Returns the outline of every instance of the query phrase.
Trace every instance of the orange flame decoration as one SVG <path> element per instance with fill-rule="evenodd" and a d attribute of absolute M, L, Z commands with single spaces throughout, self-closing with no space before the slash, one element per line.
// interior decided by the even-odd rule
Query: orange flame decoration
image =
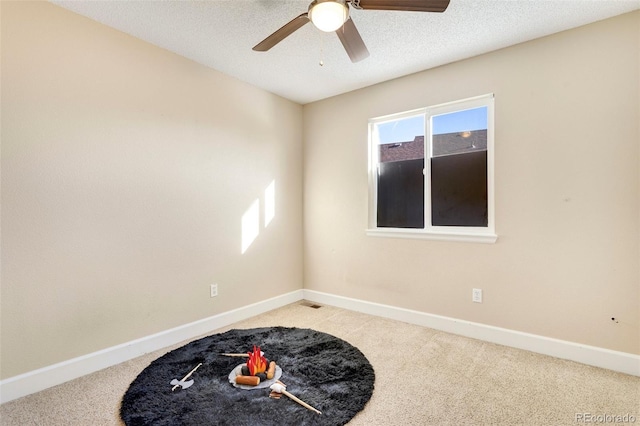
<path fill-rule="evenodd" d="M 249 358 L 247 362 L 247 366 L 251 375 L 254 375 L 265 372 L 267 368 L 267 364 L 266 359 L 261 353 L 260 347 L 253 346 L 253 352 L 248 352 Z"/>

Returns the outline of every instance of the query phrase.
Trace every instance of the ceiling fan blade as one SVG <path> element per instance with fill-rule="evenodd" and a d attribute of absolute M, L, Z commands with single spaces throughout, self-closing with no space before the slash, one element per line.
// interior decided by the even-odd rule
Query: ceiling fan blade
<path fill-rule="evenodd" d="M 303 13 L 292 20 L 270 35 L 262 41 L 252 48 L 255 51 L 267 51 L 273 47 L 294 32 L 309 22 L 308 13 Z"/>
<path fill-rule="evenodd" d="M 342 27 L 336 31 L 336 32 L 346 51 L 352 62 L 358 62 L 369 57 L 369 53 L 352 19 L 349 17 Z"/>
<path fill-rule="evenodd" d="M 444 12 L 448 7 L 450 0 L 352 0 L 351 2 L 354 7 L 369 10 L 384 10 L 407 11 L 430 12 Z"/>

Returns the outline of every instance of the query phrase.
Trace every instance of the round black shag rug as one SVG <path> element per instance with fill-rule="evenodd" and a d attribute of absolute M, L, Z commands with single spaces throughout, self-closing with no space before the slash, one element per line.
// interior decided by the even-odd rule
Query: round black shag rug
<path fill-rule="evenodd" d="M 309 329 L 274 327 L 230 331 L 202 338 L 170 352 L 152 362 L 131 384 L 123 398 L 120 411 L 121 417 L 127 426 L 150 425 L 232 425 L 236 426 L 301 425 L 344 425 L 363 409 L 373 393 L 375 375 L 372 367 L 362 352 L 347 342 L 328 334 Z M 275 361 L 282 370 L 281 380 L 287 387 L 287 391 L 322 412 L 318 415 L 283 395 L 280 399 L 269 398 L 270 388 L 246 390 L 234 387 L 229 381 L 229 373 L 246 359 L 219 355 L 223 353 L 245 353 L 253 349 L 253 345 L 259 346 L 269 360 Z M 199 363 L 203 363 L 192 375 L 193 385 L 186 389 L 179 388 L 172 392 L 171 379 L 180 380 Z"/>

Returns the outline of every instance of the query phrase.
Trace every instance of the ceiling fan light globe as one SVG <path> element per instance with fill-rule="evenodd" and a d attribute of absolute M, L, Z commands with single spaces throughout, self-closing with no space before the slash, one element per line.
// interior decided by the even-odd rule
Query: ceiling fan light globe
<path fill-rule="evenodd" d="M 342 26 L 349 16 L 349 9 L 344 0 L 314 0 L 309 7 L 308 15 L 313 24 L 322 31 L 327 32 L 332 32 L 337 30 Z"/>

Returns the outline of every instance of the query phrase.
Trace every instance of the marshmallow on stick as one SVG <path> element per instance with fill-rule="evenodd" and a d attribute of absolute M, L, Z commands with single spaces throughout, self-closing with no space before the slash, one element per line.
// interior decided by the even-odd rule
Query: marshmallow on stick
<path fill-rule="evenodd" d="M 281 382 L 271 385 L 270 389 L 277 393 L 281 393 L 285 395 L 294 401 L 308 409 L 317 413 L 318 414 L 322 414 L 320 411 L 303 401 L 298 398 L 287 391 L 285 386 Z"/>

